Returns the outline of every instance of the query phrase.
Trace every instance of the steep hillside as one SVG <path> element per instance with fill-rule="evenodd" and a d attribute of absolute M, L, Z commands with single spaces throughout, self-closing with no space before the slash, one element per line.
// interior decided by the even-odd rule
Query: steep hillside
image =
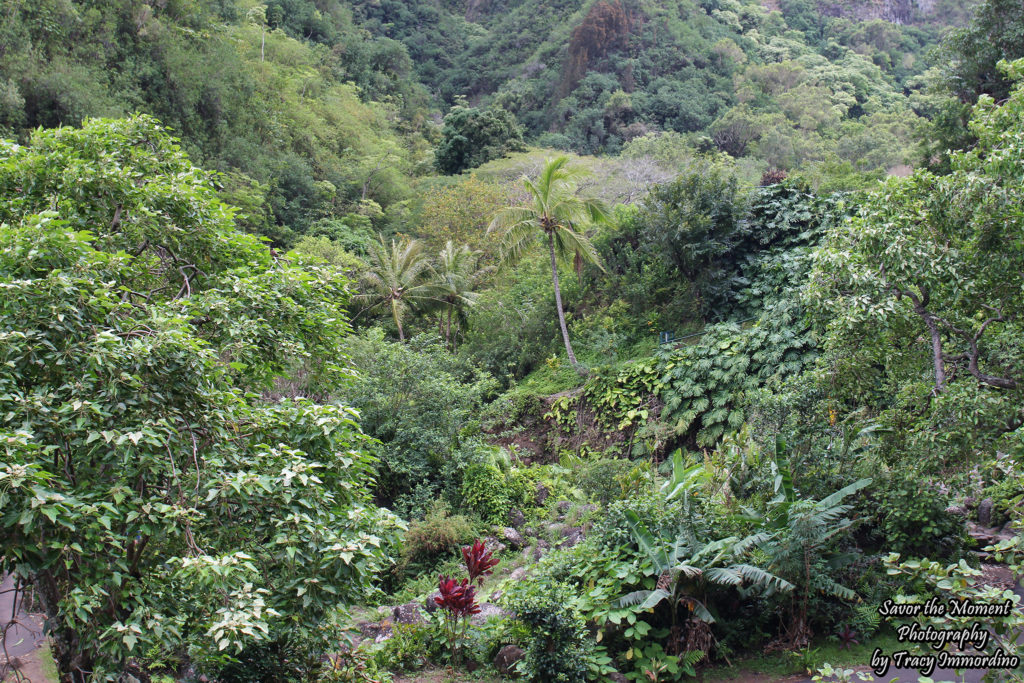
<path fill-rule="evenodd" d="M 429 163 L 429 149 L 424 139 L 423 91 L 409 76 L 411 64 L 404 48 L 393 41 L 372 38 L 354 27 L 341 3 L 316 3 L 306 0 L 277 0 L 267 3 L 186 0 L 152 3 L 135 0 L 99 3 L 67 0 L 15 0 L 0 15 L 0 134 L 24 138 L 30 129 L 78 124 L 86 117 L 116 117 L 139 111 L 154 115 L 173 129 L 199 164 L 226 172 L 227 198 L 248 210 L 250 228 L 286 241 L 292 231 L 303 232 L 320 218 L 354 212 L 375 215 L 364 199 L 385 207 L 409 195 L 408 178 L 425 159 Z"/>
<path fill-rule="evenodd" d="M 935 1 L 823 2 L 796 0 L 763 3 L 734 0 L 652 2 L 648 0 L 562 0 L 554 3 L 471 0 L 467 2 L 427 3 L 393 0 L 355 3 L 354 18 L 373 33 L 401 41 L 409 48 L 418 75 L 443 105 L 465 95 L 474 104 L 497 106 L 513 112 L 539 144 L 585 153 L 616 153 L 626 141 L 660 130 L 690 134 L 693 147 L 755 157 L 767 166 L 789 169 L 808 164 L 847 165 L 858 171 L 882 170 L 906 162 L 911 133 L 919 123 L 905 98 L 926 66 L 924 57 L 949 23 L 964 21 L 965 8 Z"/>

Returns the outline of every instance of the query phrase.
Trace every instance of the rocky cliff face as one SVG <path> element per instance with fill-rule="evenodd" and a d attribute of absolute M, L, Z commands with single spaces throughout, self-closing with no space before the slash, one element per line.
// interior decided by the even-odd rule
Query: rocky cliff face
<path fill-rule="evenodd" d="M 880 19 L 897 24 L 911 24 L 931 18 L 936 10 L 936 0 L 824 0 L 818 4 L 822 13 L 831 16 L 844 16 L 863 21 Z"/>

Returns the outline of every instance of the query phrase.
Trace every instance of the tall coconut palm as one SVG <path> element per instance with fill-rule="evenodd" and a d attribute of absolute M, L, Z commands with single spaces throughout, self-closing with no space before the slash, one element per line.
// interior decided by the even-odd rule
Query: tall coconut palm
<path fill-rule="evenodd" d="M 455 350 L 455 338 L 452 333 L 452 319 L 454 314 L 458 326 L 465 326 L 465 309 L 474 306 L 480 295 L 475 290 L 480 280 L 491 268 L 479 268 L 479 253 L 471 250 L 465 245 L 456 246 L 449 240 L 439 253 L 434 270 L 435 295 L 443 306 L 440 324 L 441 331 L 447 343 Z"/>
<path fill-rule="evenodd" d="M 423 243 L 415 239 L 397 243 L 392 239 L 390 249 L 380 237 L 378 242 L 371 245 L 367 269 L 362 276 L 364 292 L 356 298 L 370 303 L 368 310 L 384 305 L 389 307 L 401 341 L 405 341 L 403 318 L 410 308 L 429 301 L 436 300 L 438 289 L 429 277 L 430 263 Z"/>
<path fill-rule="evenodd" d="M 546 241 L 549 253 L 559 324 L 569 360 L 575 368 L 578 364 L 568 334 L 560 289 L 558 271 L 558 258 L 573 258 L 578 268 L 585 262 L 594 264 L 603 270 L 596 250 L 583 231 L 589 223 L 607 221 L 608 212 L 599 200 L 580 197 L 576 193 L 578 179 L 586 173 L 582 169 L 570 168 L 567 155 L 548 160 L 536 180 L 523 176 L 522 181 L 531 198 L 526 205 L 501 209 L 490 223 L 488 232 L 499 232 L 502 236 L 502 258 L 506 263 L 519 260 L 528 247 L 540 238 Z"/>

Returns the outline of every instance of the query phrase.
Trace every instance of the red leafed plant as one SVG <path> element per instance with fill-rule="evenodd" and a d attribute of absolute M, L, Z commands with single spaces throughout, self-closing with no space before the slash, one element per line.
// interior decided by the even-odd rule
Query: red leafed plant
<path fill-rule="evenodd" d="M 452 650 L 452 663 L 457 666 L 461 660 L 462 647 L 469 624 L 469 617 L 482 611 L 476 601 L 476 587 L 474 583 L 482 584 L 484 577 L 492 573 L 492 568 L 499 563 L 478 539 L 472 546 L 462 547 L 462 553 L 469 577 L 459 581 L 445 575 L 440 575 L 438 588 L 440 595 L 434 598 L 437 605 L 445 611 L 444 631 Z"/>
<path fill-rule="evenodd" d="M 462 548 L 462 554 L 468 571 L 470 583 L 476 581 L 478 585 L 482 585 L 484 577 L 492 573 L 492 568 L 498 564 L 500 561 L 492 557 L 492 552 L 486 549 L 485 545 L 477 539 L 472 546 L 466 546 Z"/>
<path fill-rule="evenodd" d="M 468 579 L 456 580 L 443 575 L 439 579 L 439 591 L 441 595 L 435 598 L 436 603 L 442 608 L 450 612 L 457 618 L 461 618 L 481 612 L 475 600 L 475 587 L 470 584 Z"/>

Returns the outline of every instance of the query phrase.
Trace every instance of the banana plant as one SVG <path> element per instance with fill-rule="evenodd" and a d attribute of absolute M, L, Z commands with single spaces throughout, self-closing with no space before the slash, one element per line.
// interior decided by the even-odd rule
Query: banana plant
<path fill-rule="evenodd" d="M 775 496 L 768 504 L 767 512 L 762 515 L 747 509 L 745 519 L 759 523 L 764 540 L 758 544 L 770 559 L 768 568 L 794 584 L 787 635 L 794 645 L 806 642 L 810 635 L 807 616 L 810 594 L 817 592 L 844 600 L 856 600 L 856 593 L 830 578 L 828 572 L 817 569 L 823 563 L 837 569 L 849 559 L 847 555 L 826 550 L 831 541 L 851 528 L 855 521 L 845 517 L 852 505 L 842 503 L 846 498 L 871 484 L 872 479 L 860 479 L 819 500 L 797 497 L 784 439 L 777 437 L 773 467 Z"/>
<path fill-rule="evenodd" d="M 689 527 L 682 527 L 678 536 L 673 539 L 657 538 L 631 509 L 625 512 L 632 535 L 649 564 L 648 575 L 658 577 L 657 587 L 652 590 L 641 590 L 628 593 L 618 600 L 623 607 L 640 603 L 641 608 L 649 609 L 666 600 L 674 607 L 685 606 L 697 617 L 710 624 L 716 620 L 706 606 L 705 597 L 714 587 L 759 588 L 771 587 L 779 591 L 792 590 L 792 584 L 756 566 L 738 561 L 752 548 L 767 540 L 768 534 L 755 534 L 744 538 L 732 537 L 710 541 L 697 540 Z"/>

